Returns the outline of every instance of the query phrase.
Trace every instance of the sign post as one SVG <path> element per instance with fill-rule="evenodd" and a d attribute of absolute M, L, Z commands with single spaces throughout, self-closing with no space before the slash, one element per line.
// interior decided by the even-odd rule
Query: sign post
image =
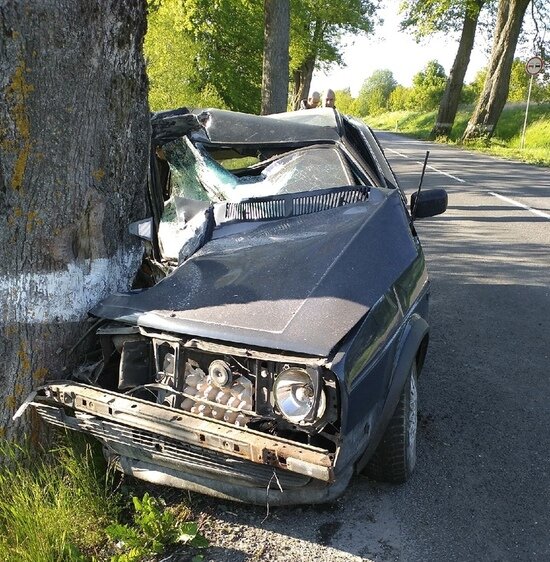
<path fill-rule="evenodd" d="M 530 76 L 529 86 L 525 116 L 520 146 L 522 150 L 525 146 L 525 135 L 531 94 L 533 79 L 533 77 L 542 71 L 544 65 L 541 57 L 535 56 L 528 60 L 525 67 L 527 72 Z"/>

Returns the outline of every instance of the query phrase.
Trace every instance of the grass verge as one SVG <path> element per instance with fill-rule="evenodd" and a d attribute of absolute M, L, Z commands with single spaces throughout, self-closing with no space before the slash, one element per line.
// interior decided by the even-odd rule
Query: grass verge
<path fill-rule="evenodd" d="M 521 136 L 525 114 L 525 107 L 520 104 L 505 106 L 493 137 L 489 141 L 481 140 L 464 144 L 465 148 L 501 157 L 544 166 L 550 166 L 550 104 L 542 104 L 530 106 L 524 148 L 520 148 Z M 411 111 L 396 111 L 374 116 L 368 116 L 363 119 L 373 128 L 405 133 L 419 139 L 426 140 L 429 136 L 437 115 L 435 111 L 423 113 Z M 460 140 L 465 129 L 472 111 L 473 107 L 462 107 L 457 114 L 449 140 L 437 139 L 438 142 L 445 142 L 449 144 L 461 145 Z"/>
<path fill-rule="evenodd" d="M 146 494 L 140 499 L 133 495 L 132 490 L 119 487 L 120 476 L 107 468 L 98 444 L 88 442 L 85 437 L 71 434 L 63 437 L 60 444 L 47 451 L 40 451 L 4 442 L 0 446 L 0 559 L 16 562 L 91 562 L 107 561 L 132 562 L 160 553 L 169 545 L 180 543 L 201 547 L 207 546 L 199 533 L 196 523 L 189 521 L 190 509 L 180 504 L 177 509 L 166 509 L 162 501 Z"/>

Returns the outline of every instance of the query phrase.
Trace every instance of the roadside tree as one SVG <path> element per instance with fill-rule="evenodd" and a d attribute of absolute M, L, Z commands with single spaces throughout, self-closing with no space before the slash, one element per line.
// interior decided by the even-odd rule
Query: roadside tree
<path fill-rule="evenodd" d="M 428 111 L 436 109 L 443 95 L 447 79 L 444 69 L 437 61 L 433 60 L 428 62 L 422 70 L 413 76 L 413 85 L 410 91 L 410 95 L 409 104 L 417 110 L 422 111 Z"/>
<path fill-rule="evenodd" d="M 450 73 L 439 101 L 439 108 L 437 118 L 431 133 L 432 139 L 439 136 L 448 137 L 451 131 L 457 112 L 465 77 L 474 43 L 477 26 L 480 12 L 487 0 L 410 0 L 403 5 L 405 15 L 402 24 L 402 28 L 413 30 L 417 39 L 425 37 L 437 32 L 460 32 L 459 46 Z"/>
<path fill-rule="evenodd" d="M 0 13 L 0 160 L 0 352 L 2 358 L 0 416 L 0 432 L 3 437 L 15 438 L 22 427 L 11 422 L 15 410 L 30 389 L 42 383 L 46 378 L 63 376 L 63 366 L 72 366 L 70 351 L 85 330 L 87 310 L 109 292 L 129 288 L 142 256 L 142 244 L 128 233 L 128 223 L 145 217 L 146 179 L 148 156 L 149 124 L 142 43 L 145 30 L 145 1 L 110 0 L 59 2 L 55 0 L 2 2 Z"/>
<path fill-rule="evenodd" d="M 390 96 L 397 86 L 397 82 L 394 77 L 392 72 L 386 68 L 379 70 L 375 70 L 364 82 L 360 90 L 356 103 L 356 110 L 360 116 L 380 114 L 388 109 Z"/>
<path fill-rule="evenodd" d="M 500 0 L 499 4 L 492 49 L 483 90 L 478 100 L 476 107 L 461 140 L 465 141 L 481 137 L 490 138 L 493 134 L 497 123 L 508 97 L 510 77 L 514 54 L 520 33 L 525 12 L 531 0 Z"/>
<path fill-rule="evenodd" d="M 308 97 L 313 72 L 316 66 L 327 66 L 335 62 L 341 63 L 341 44 L 342 34 L 347 33 L 356 35 L 370 33 L 373 28 L 375 11 L 378 5 L 375 0 L 334 0 L 330 2 L 316 2 L 312 0 L 291 0 L 291 32 L 290 63 L 293 86 L 293 109 L 299 109 L 300 100 Z"/>
<path fill-rule="evenodd" d="M 264 0 L 264 43 L 262 89 L 262 99 L 261 114 L 279 113 L 286 111 L 288 102 L 289 68 L 290 2 L 291 0 Z"/>

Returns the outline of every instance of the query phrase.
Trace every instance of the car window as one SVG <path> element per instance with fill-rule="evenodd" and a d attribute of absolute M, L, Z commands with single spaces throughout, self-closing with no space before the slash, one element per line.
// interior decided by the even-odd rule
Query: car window
<path fill-rule="evenodd" d="M 202 242 L 208 230 L 208 208 L 210 204 L 223 202 L 236 203 L 251 199 L 352 186 L 358 183 L 341 149 L 336 145 L 315 145 L 292 150 L 278 154 L 262 162 L 256 163 L 235 174 L 214 159 L 200 143 L 196 145 L 186 137 L 164 144 L 163 153 L 170 166 L 171 173 L 170 198 L 166 201 L 158 232 L 163 255 L 167 259 L 181 260 L 193 253 Z"/>
<path fill-rule="evenodd" d="M 335 145 L 320 145 L 293 150 L 271 159 L 263 166 L 256 165 L 250 168 L 250 174 L 246 175 L 246 170 L 238 176 L 232 173 L 210 156 L 205 149 L 192 144 L 186 137 L 165 146 L 164 150 L 172 171 L 172 195 L 189 199 L 218 202 L 223 201 L 237 202 L 246 199 L 280 194 L 310 191 L 356 184 L 356 182 L 343 153 Z"/>

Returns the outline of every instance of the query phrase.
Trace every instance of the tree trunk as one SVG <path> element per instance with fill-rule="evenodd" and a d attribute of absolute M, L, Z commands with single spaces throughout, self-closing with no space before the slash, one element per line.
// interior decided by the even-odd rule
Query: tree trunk
<path fill-rule="evenodd" d="M 497 123 L 506 102 L 508 94 L 512 63 L 525 12 L 530 0 L 500 0 L 499 5 L 493 45 L 485 83 L 476 107 L 463 136 L 463 141 L 480 137 L 490 138 L 493 134 Z"/>
<path fill-rule="evenodd" d="M 264 115 L 268 114 L 286 112 L 288 100 L 289 66 L 290 4 L 290 0 L 264 0 L 264 44 L 262 90 L 262 102 L 261 113 Z"/>
<path fill-rule="evenodd" d="M 0 416 L 0 436 L 15 438 L 23 428 L 10 420 L 29 390 L 49 378 L 64 377 L 63 366 L 71 367 L 76 359 L 67 352 L 87 329 L 86 311 L 111 291 L 128 289 L 142 256 L 141 242 L 128 234 L 128 224 L 145 216 L 146 177 L 150 134 L 142 43 L 146 25 L 144 0 L 36 0 L 4 0 L 0 6 L 0 286 L 0 354 L 2 358 Z"/>
<path fill-rule="evenodd" d="M 314 69 L 316 60 L 315 57 L 311 57 L 306 59 L 299 69 L 294 73 L 295 77 L 294 82 L 293 109 L 296 110 L 300 108 L 300 100 L 308 98 Z"/>
<path fill-rule="evenodd" d="M 431 132 L 431 139 L 441 136 L 448 137 L 453 126 L 459 103 L 465 77 L 474 43 L 477 25 L 479 16 L 479 12 L 485 0 L 479 1 L 479 9 L 474 13 L 466 8 L 463 26 L 458 50 L 447 82 L 445 91 L 440 104 L 436 122 Z"/>

